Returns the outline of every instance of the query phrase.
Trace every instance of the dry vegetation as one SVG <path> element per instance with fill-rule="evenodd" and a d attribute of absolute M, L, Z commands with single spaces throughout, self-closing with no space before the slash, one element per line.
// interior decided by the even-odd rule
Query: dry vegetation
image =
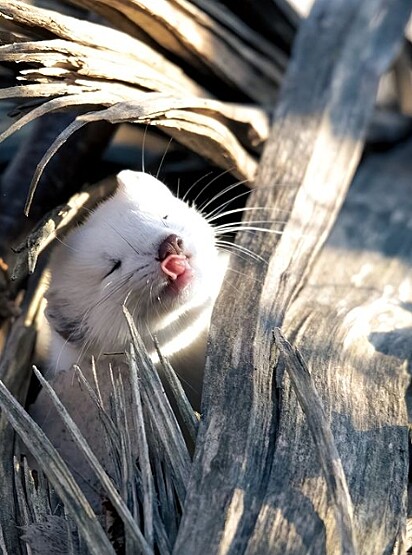
<path fill-rule="evenodd" d="M 407 532 L 408 422 L 405 399 L 412 339 L 411 158 L 411 47 L 404 35 L 411 9 L 402 0 L 319 0 L 303 24 L 286 0 L 250 2 L 191 0 L 96 0 L 42 3 L 43 7 L 10 0 L 0 5 L 0 100 L 3 175 L 0 202 L 2 357 L 0 365 L 0 547 L 4 554 L 102 553 L 199 555 L 204 553 L 261 555 L 277 553 L 379 554 L 405 552 L 410 543 Z M 238 233 L 237 244 L 261 257 L 252 262 L 239 258 L 232 261 L 233 275 L 224 286 L 213 316 L 200 419 L 193 411 L 171 367 L 164 360 L 165 374 L 178 418 L 162 393 L 162 385 L 127 312 L 131 335 L 127 377 L 114 374 L 104 377 L 112 386 L 111 400 L 101 398 L 97 378 L 77 371 L 79 395 L 99 416 L 105 452 L 112 465 L 110 476 L 49 384 L 36 372 L 37 378 L 95 476 L 101 505 L 96 508 L 54 447 L 23 409 L 29 395 L 37 320 L 44 290 L 43 274 L 49 245 L 79 219 L 84 211 L 111 191 L 111 181 L 99 181 L 123 166 L 139 169 L 143 156 L 146 167 L 173 185 L 181 176 L 183 190 L 198 178 L 214 172 L 205 194 L 212 197 L 225 188 L 227 177 L 247 183 L 249 207 L 260 206 L 268 228 L 283 234 Z M 37 459 L 40 471 L 33 475 L 20 452 L 28 449 Z M 252 221 L 251 212 L 245 212 L 244 222 Z"/>

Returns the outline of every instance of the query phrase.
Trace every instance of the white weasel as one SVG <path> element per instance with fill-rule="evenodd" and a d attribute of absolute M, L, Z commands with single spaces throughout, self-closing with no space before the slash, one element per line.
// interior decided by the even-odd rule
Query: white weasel
<path fill-rule="evenodd" d="M 51 330 L 51 339 L 48 357 L 48 367 L 53 373 L 90 360 L 92 355 L 98 359 L 109 353 L 123 352 L 131 340 L 122 307 L 126 304 L 149 351 L 153 351 L 153 335 L 157 336 L 163 354 L 176 359 L 179 370 L 189 382 L 203 362 L 208 328 L 214 301 L 220 289 L 228 258 L 216 248 L 213 229 L 198 211 L 173 195 L 167 187 L 155 178 L 145 173 L 126 170 L 117 175 L 119 186 L 114 196 L 105 201 L 92 212 L 83 225 L 72 231 L 54 251 L 50 263 L 51 276 L 46 314 Z M 193 382 L 195 387 L 198 379 L 195 375 Z"/>

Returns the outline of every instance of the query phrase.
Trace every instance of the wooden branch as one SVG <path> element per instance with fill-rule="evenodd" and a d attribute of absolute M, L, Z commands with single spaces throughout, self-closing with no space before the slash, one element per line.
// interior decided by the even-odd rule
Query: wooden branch
<path fill-rule="evenodd" d="M 267 207 L 259 213 L 263 220 L 277 220 L 280 215 L 289 214 L 282 236 L 244 233 L 239 240 L 240 245 L 270 260 L 268 266 L 261 264 L 247 265 L 240 257 L 230 263 L 235 272 L 229 274 L 213 315 L 210 355 L 207 362 L 203 403 L 203 414 L 183 518 L 174 550 L 179 555 L 202 553 L 206 544 L 210 553 L 255 553 L 333 552 L 336 535 L 335 518 L 329 518 L 326 488 L 319 486 L 319 464 L 302 468 L 302 481 L 295 482 L 292 476 L 281 471 L 286 462 L 282 455 L 291 439 L 290 451 L 294 451 L 293 468 L 299 463 L 303 421 L 301 416 L 294 429 L 284 432 L 282 424 L 295 407 L 274 382 L 270 357 L 271 329 L 283 322 L 292 301 L 298 294 L 335 220 L 359 160 L 367 124 L 371 115 L 379 77 L 393 58 L 402 41 L 403 29 L 409 16 L 410 6 L 397 0 L 333 2 L 318 0 L 309 18 L 302 24 L 276 112 L 274 126 L 263 156 L 257 179 L 257 189 L 252 193 L 249 206 Z M 315 503 L 323 508 L 320 518 L 310 507 Z M 312 447 L 303 442 L 303 454 Z"/>

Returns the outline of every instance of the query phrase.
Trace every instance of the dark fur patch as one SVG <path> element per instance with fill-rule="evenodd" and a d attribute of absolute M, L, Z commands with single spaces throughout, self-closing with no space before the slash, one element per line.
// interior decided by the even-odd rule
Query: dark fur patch
<path fill-rule="evenodd" d="M 68 342 L 74 344 L 80 344 L 85 341 L 87 333 L 87 328 L 78 324 L 81 318 L 73 320 L 69 319 L 56 309 L 47 308 L 47 317 L 52 328 L 64 339 Z"/>

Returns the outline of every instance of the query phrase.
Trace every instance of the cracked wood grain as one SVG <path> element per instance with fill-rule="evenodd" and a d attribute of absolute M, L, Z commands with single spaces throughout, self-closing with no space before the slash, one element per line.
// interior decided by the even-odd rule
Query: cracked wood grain
<path fill-rule="evenodd" d="M 398 51 L 411 6 L 398 1 L 334 2 L 319 0 L 300 29 L 293 57 L 282 89 L 271 135 L 264 152 L 249 206 L 266 207 L 261 219 L 274 221 L 281 215 L 288 215 L 282 236 L 244 233 L 239 240 L 240 245 L 269 260 L 268 265 L 256 263 L 248 265 L 240 259 L 232 260 L 231 267 L 235 270 L 226 281 L 213 316 L 211 343 L 205 378 L 202 419 L 184 513 L 174 552 L 180 555 L 201 553 L 204 545 L 208 545 L 209 553 L 229 554 L 302 553 L 339 553 L 335 517 L 323 518 L 311 512 L 312 492 L 319 493 L 318 503 L 328 507 L 327 492 L 319 483 L 319 466 L 307 470 L 314 486 L 308 494 L 301 483 L 273 481 L 278 469 L 274 464 L 285 464 L 285 459 L 275 457 L 281 445 L 288 444 L 288 435 L 279 436 L 280 425 L 292 409 L 288 398 L 284 398 L 273 376 L 270 352 L 271 328 L 282 325 L 293 300 L 297 297 L 335 220 L 359 161 L 367 124 L 371 116 L 379 77 Z M 292 447 L 298 452 L 302 422 L 298 422 Z"/>

